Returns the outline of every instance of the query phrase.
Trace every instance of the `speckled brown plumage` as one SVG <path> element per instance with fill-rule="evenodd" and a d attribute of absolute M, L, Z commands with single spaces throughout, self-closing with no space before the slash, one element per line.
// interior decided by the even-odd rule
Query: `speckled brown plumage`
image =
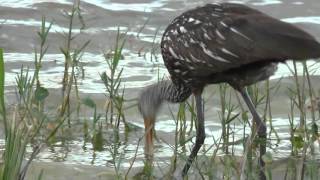
<path fill-rule="evenodd" d="M 234 71 L 252 63 L 257 63 L 261 62 L 267 66 L 266 62 L 282 62 L 288 59 L 301 59 L 318 57 L 320 53 L 319 50 L 319 45 L 312 36 L 290 24 L 281 21 L 271 17 L 261 12 L 240 4 L 233 4 L 226 3 L 222 4 L 211 4 L 190 10 L 175 18 L 165 31 L 161 44 L 161 48 L 164 61 L 173 81 L 179 83 L 183 82 L 192 86 L 196 86 L 207 76 L 213 77 L 213 74 L 227 71 L 231 69 Z"/>

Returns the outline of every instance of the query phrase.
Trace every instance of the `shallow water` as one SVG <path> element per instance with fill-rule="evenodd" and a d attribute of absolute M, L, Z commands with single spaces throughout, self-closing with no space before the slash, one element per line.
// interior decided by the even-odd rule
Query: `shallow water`
<path fill-rule="evenodd" d="M 156 82 L 158 78 L 159 73 L 160 77 L 169 75 L 163 65 L 159 49 L 156 50 L 157 61 L 151 62 L 151 50 L 152 42 L 159 43 L 164 28 L 168 21 L 184 10 L 193 7 L 206 3 L 208 1 L 203 1 L 196 3 L 192 1 L 143 0 L 132 3 L 124 1 L 107 1 L 97 0 L 95 1 L 83 1 L 82 5 L 84 12 L 84 19 L 88 24 L 86 29 L 80 31 L 80 27 L 75 27 L 73 32 L 79 36 L 79 44 L 86 37 L 92 41 L 82 59 L 85 66 L 86 78 L 80 81 L 80 91 L 84 93 L 103 93 L 104 89 L 99 76 L 107 67 L 104 59 L 102 53 L 111 48 L 114 43 L 115 36 L 118 26 L 122 32 L 128 32 L 128 41 L 124 53 L 124 60 L 120 62 L 120 67 L 124 68 L 123 79 L 123 85 L 127 88 L 139 88 Z M 44 67 L 41 72 L 42 82 L 45 87 L 52 88 L 60 88 L 64 67 L 63 68 L 64 61 L 63 56 L 59 51 L 59 47 L 64 44 L 61 38 L 61 33 L 66 32 L 68 28 L 66 21 L 61 14 L 64 9 L 68 9 L 71 5 L 71 1 L 60 1 L 41 0 L 37 1 L 0 1 L 1 4 L 0 9 L 8 10 L 8 8 L 12 8 L 9 13 L 0 18 L 0 22 L 3 22 L 2 29 L 0 33 L 0 42 L 4 43 L 5 51 L 7 86 L 14 86 L 16 73 L 20 71 L 21 64 L 32 66 L 34 55 L 33 53 L 36 42 L 36 31 L 40 28 L 41 22 L 41 17 L 46 10 L 54 7 L 54 11 L 47 13 L 46 18 L 54 22 L 48 41 L 50 45 L 49 52 L 45 57 L 44 62 Z M 248 4 L 263 11 L 268 11 L 269 8 L 275 7 L 275 11 L 270 11 L 271 14 L 287 22 L 296 23 L 312 33 L 317 37 L 320 37 L 320 30 L 320 16 L 316 16 L 317 6 L 311 6 L 309 1 L 306 3 L 298 1 L 290 2 L 274 0 L 265 0 L 263 1 L 236 1 Z M 291 75 L 290 71 L 286 65 L 280 65 L 276 74 L 272 77 L 273 79 Z M 149 18 L 147 25 L 137 37 L 137 35 L 142 25 Z M 291 11 L 279 11 L 277 7 L 283 7 Z M 164 12 L 169 6 L 176 11 Z M 312 74 L 320 74 L 319 70 L 315 70 Z M 320 69 L 318 64 L 312 68 Z M 159 30 L 154 40 L 157 29 Z M 139 55 L 139 49 L 143 49 Z M 10 12 L 15 15 L 9 16 Z M 305 11 L 298 11 L 303 8 Z M 309 61 L 309 65 L 314 63 Z M 114 21 L 108 20 L 114 18 Z M 91 13 L 95 11 L 95 15 Z"/>
<path fill-rule="evenodd" d="M 90 38 L 91 42 L 83 56 L 82 61 L 85 68 L 85 78 L 79 80 L 79 89 L 82 94 L 87 95 L 106 92 L 98 74 L 105 71 L 107 67 L 102 53 L 113 47 L 118 26 L 122 32 L 127 31 L 128 37 L 124 52 L 124 59 L 120 61 L 120 67 L 124 69 L 122 76 L 122 81 L 128 96 L 134 96 L 142 88 L 157 81 L 159 76 L 167 76 L 168 74 L 164 66 L 158 48 L 155 55 L 157 59 L 150 52 L 154 41 L 156 47 L 160 41 L 162 32 L 171 19 L 187 9 L 214 1 L 205 0 L 201 1 L 185 0 L 172 1 L 168 0 L 140 0 L 136 1 L 124 0 L 84 0 L 82 2 L 83 16 L 87 26 L 85 30 L 80 30 L 80 26 L 75 27 L 73 32 L 78 35 L 76 43 L 81 44 Z M 0 20 L 2 24 L 0 30 L 0 41 L 5 51 L 7 93 L 14 93 L 15 77 L 22 65 L 33 67 L 34 48 L 37 41 L 36 32 L 41 26 L 41 18 L 44 14 L 48 20 L 55 22 L 48 40 L 50 45 L 48 52 L 43 61 L 43 67 L 40 73 L 41 82 L 45 88 L 56 89 L 61 88 L 61 83 L 64 67 L 63 55 L 59 52 L 59 47 L 65 43 L 60 34 L 66 32 L 68 27 L 68 22 L 62 15 L 63 10 L 69 10 L 73 2 L 62 0 L 35 0 L 11 1 L 0 0 Z M 267 13 L 286 22 L 293 23 L 309 32 L 320 40 L 320 3 L 316 0 L 304 1 L 278 0 L 245 0 L 243 1 L 228 1 L 231 2 L 244 3 Z M 81 136 L 62 145 L 58 143 L 51 148 L 43 150 L 38 156 L 38 160 L 47 162 L 56 161 L 71 164 L 78 164 L 104 166 L 111 159 L 109 151 L 98 152 L 94 155 L 91 145 L 83 141 Z M 170 137 L 175 133 L 175 123 L 170 116 L 163 113 L 155 129 L 164 140 L 158 143 L 156 158 L 161 159 L 172 155 L 172 150 L 167 143 L 172 144 Z M 276 158 L 286 157 L 290 150 L 289 143 L 287 112 L 281 112 L 279 116 L 274 116 L 273 123 L 283 140 L 278 145 L 274 154 Z M 213 142 L 213 138 L 219 138 L 221 133 L 219 120 L 216 111 L 212 113 L 214 121 L 207 122 L 207 133 L 206 146 L 210 146 Z M 128 144 L 124 147 L 126 160 L 122 165 L 127 168 L 134 154 L 138 137 L 143 136 L 143 130 L 132 136 Z M 291 63 L 280 65 L 277 72 L 272 79 L 290 76 L 292 67 Z M 313 61 L 309 61 L 308 65 L 312 67 L 312 74 L 320 76 L 320 66 Z M 136 110 L 131 115 L 133 121 L 137 126 L 144 127 L 141 119 Z M 143 148 L 139 147 L 138 160 L 134 166 L 141 166 L 143 158 Z M 242 138 L 242 126 L 236 126 L 236 139 Z M 242 146 L 235 146 L 236 153 L 241 154 Z M 137 38 L 138 32 L 147 20 L 147 24 Z M 302 65 L 297 66 L 301 73 Z M 282 96 L 287 96 L 284 92 Z"/>

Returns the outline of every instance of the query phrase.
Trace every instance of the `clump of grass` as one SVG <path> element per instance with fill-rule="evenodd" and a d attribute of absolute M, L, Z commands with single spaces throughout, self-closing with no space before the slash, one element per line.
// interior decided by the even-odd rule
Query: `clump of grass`
<path fill-rule="evenodd" d="M 224 152 L 227 156 L 230 152 L 229 147 L 230 136 L 232 135 L 231 123 L 241 114 L 236 112 L 238 107 L 235 105 L 233 105 L 231 101 L 232 97 L 231 91 L 228 93 L 228 89 L 229 89 L 227 84 L 221 84 L 219 85 L 220 99 L 221 110 L 219 114 L 219 115 L 221 122 L 222 129 L 223 145 Z M 228 94 L 228 98 L 227 96 L 227 92 Z"/>
<path fill-rule="evenodd" d="M 264 84 L 265 94 L 265 104 L 263 116 L 262 116 L 265 122 L 267 122 L 267 126 L 269 123 L 269 139 L 271 139 L 271 135 L 274 134 L 274 137 L 275 135 L 277 141 L 276 145 L 280 143 L 280 138 L 274 126 L 273 127 L 272 116 L 272 107 L 271 103 L 272 99 L 272 94 L 277 94 L 280 87 L 281 78 L 272 86 L 270 86 L 270 80 L 266 80 Z"/>
<path fill-rule="evenodd" d="M 313 179 L 319 175 L 319 171 L 316 170 L 318 165 L 313 163 L 315 159 L 314 148 L 314 144 L 317 139 L 318 130 L 317 127 L 316 110 L 311 103 L 310 112 L 308 112 L 306 107 L 307 98 L 314 99 L 315 93 L 313 89 L 309 70 L 305 62 L 303 62 L 303 72 L 302 76 L 298 76 L 298 74 L 296 62 L 293 62 L 293 69 L 290 69 L 292 73 L 293 77 L 295 83 L 293 87 L 288 88 L 288 94 L 290 101 L 290 114 L 288 115 L 290 127 L 291 155 L 287 165 L 286 178 L 289 179 L 292 177 L 297 177 L 300 179 L 304 179 L 305 177 Z M 295 122 L 296 116 L 297 112 L 299 116 L 299 122 L 297 125 Z"/>
<path fill-rule="evenodd" d="M 6 115 L 4 99 L 4 72 L 3 53 L 1 48 L 0 68 L 1 72 L 0 85 L 1 113 L 5 128 L 5 150 L 3 156 L 4 162 L 1 166 L 0 174 L 2 179 L 24 179 L 29 165 L 39 152 L 42 146 L 51 140 L 62 125 L 66 118 L 64 115 L 65 110 L 68 109 L 69 98 L 71 90 L 75 77 L 75 68 L 82 54 L 83 49 L 87 46 L 89 42 L 87 42 L 80 48 L 71 53 L 70 48 L 71 38 L 71 29 L 69 32 L 68 48 L 65 49 L 61 48 L 61 50 L 71 63 L 71 74 L 67 80 L 66 86 L 64 86 L 66 92 L 63 101 L 58 117 L 59 123 L 49 134 L 43 134 L 41 130 L 45 121 L 48 120 L 48 116 L 43 111 L 45 99 L 49 96 L 49 91 L 41 85 L 41 80 L 39 75 L 42 65 L 42 61 L 48 49 L 47 39 L 52 23 L 50 23 L 47 27 L 45 18 L 42 18 L 42 24 L 38 34 L 40 41 L 40 47 L 35 49 L 34 68 L 33 74 L 28 68 L 22 67 L 20 73 L 16 76 L 18 104 L 15 107 L 11 118 L 9 121 Z M 33 151 L 23 167 L 22 164 L 26 154 L 26 148 L 32 141 Z M 72 14 L 76 12 L 74 7 Z M 70 26 L 72 29 L 72 21 Z"/>
<path fill-rule="evenodd" d="M 19 102 L 15 107 L 11 120 L 8 120 L 6 115 L 4 99 L 4 72 L 3 53 L 1 48 L 1 56 L 0 60 L 3 72 L 1 80 L 1 105 L 2 109 L 1 114 L 2 115 L 5 128 L 5 142 L 6 140 L 4 155 L 3 153 L 4 163 L 1 169 L 1 177 L 4 179 L 24 179 L 28 167 L 39 151 L 42 143 L 35 145 L 31 156 L 24 167 L 21 166 L 24 159 L 27 145 L 38 135 L 39 135 L 40 129 L 46 117 L 43 113 L 42 109 L 42 105 L 47 96 L 49 95 L 48 90 L 40 85 L 39 74 L 41 66 L 41 62 L 47 49 L 45 45 L 48 33 L 52 24 L 50 24 L 48 28 L 45 25 L 45 18 L 43 18 L 40 32 L 38 34 L 41 40 L 40 49 L 40 56 L 35 50 L 35 69 L 32 75 L 29 73 L 29 69 L 21 68 L 20 74 L 18 74 L 16 79 Z"/>
<path fill-rule="evenodd" d="M 105 110 L 106 114 L 105 116 L 107 124 L 113 125 L 117 128 L 119 128 L 120 123 L 122 120 L 126 128 L 127 126 L 125 119 L 123 107 L 124 101 L 124 92 L 125 88 L 121 89 L 121 76 L 123 71 L 123 67 L 119 69 L 119 63 L 121 59 L 122 55 L 123 48 L 125 44 L 125 39 L 126 33 L 121 34 L 119 28 L 118 31 L 115 44 L 114 50 L 113 48 L 112 56 L 108 55 L 111 53 L 105 53 L 104 55 L 107 65 L 107 71 L 102 73 L 100 76 L 105 86 L 107 94 L 106 95 L 108 98 L 106 104 L 106 108 Z"/>
<path fill-rule="evenodd" d="M 3 155 L 3 163 L 0 167 L 0 178 L 4 180 L 5 179 L 12 180 L 16 179 L 20 179 L 20 172 L 25 151 L 26 145 L 24 140 L 24 133 L 22 129 L 17 126 L 18 122 L 16 121 L 15 114 L 14 115 L 11 122 L 7 119 L 6 113 L 7 114 L 5 105 L 4 90 L 5 74 L 3 54 L 3 49 L 0 49 L 0 102 L 1 112 L 0 110 L 1 118 L 2 122 L 3 120 L 5 131 L 5 141 L 6 141 L 4 154 Z"/>
<path fill-rule="evenodd" d="M 188 106 L 188 102 L 184 102 L 179 104 L 179 108 L 176 117 L 170 108 L 171 117 L 174 119 L 176 128 L 175 130 L 175 134 L 174 139 L 175 137 L 175 145 L 171 148 L 173 148 L 173 157 L 171 157 L 171 162 L 169 174 L 170 176 L 173 175 L 177 168 L 178 164 L 177 165 L 179 156 L 180 157 L 187 158 L 186 151 L 186 143 L 190 141 L 192 141 L 191 140 L 193 136 L 186 139 L 187 131 L 187 114 L 186 114 L 188 110 L 187 108 Z M 181 148 L 183 154 L 180 153 L 179 148 Z"/>
<path fill-rule="evenodd" d="M 69 32 L 62 34 L 65 40 L 64 46 L 60 47 L 60 51 L 64 56 L 65 61 L 64 66 L 64 73 L 62 81 L 62 103 L 59 109 L 58 121 L 64 118 L 62 117 L 66 115 L 68 120 L 68 125 L 71 129 L 71 120 L 70 97 L 73 87 L 75 88 L 74 90 L 77 100 L 77 111 L 79 112 L 81 102 L 78 91 L 78 82 L 77 84 L 78 77 L 76 71 L 77 70 L 81 71 L 82 78 L 84 76 L 84 71 L 82 67 L 81 60 L 83 53 L 84 49 L 90 44 L 90 39 L 84 43 L 78 48 L 75 48 L 71 45 L 76 37 L 73 35 L 74 21 L 77 16 L 82 24 L 81 30 L 85 27 L 81 13 L 80 5 L 80 1 L 74 3 L 71 12 L 65 12 L 65 15 L 69 21 Z"/>
<path fill-rule="evenodd" d="M 114 47 L 111 51 L 105 53 L 104 56 L 107 66 L 107 70 L 100 75 L 101 79 L 105 86 L 107 99 L 105 109 L 105 117 L 107 126 L 111 127 L 112 133 L 106 140 L 106 149 L 111 155 L 112 160 L 108 161 L 114 168 L 116 174 L 115 177 L 117 179 L 123 179 L 123 175 L 127 180 L 130 169 L 124 174 L 121 171 L 121 165 L 123 161 L 127 146 L 127 136 L 130 129 L 130 125 L 126 121 L 124 113 L 125 108 L 124 107 L 125 100 L 124 97 L 125 87 L 122 86 L 122 81 L 121 76 L 124 69 L 119 67 L 119 63 L 123 58 L 122 52 L 126 41 L 126 33 L 121 33 L 119 27 L 117 34 Z M 120 123 L 122 122 L 125 128 L 125 139 L 123 142 L 120 138 Z M 131 161 L 131 168 L 132 166 L 135 161 Z M 136 151 L 135 155 L 136 157 L 137 153 Z"/>
<path fill-rule="evenodd" d="M 96 151 L 101 151 L 103 150 L 104 142 L 102 130 L 102 125 L 101 121 L 99 124 L 99 120 L 101 119 L 101 115 L 97 113 L 97 108 L 96 104 L 93 100 L 88 97 L 86 98 L 81 102 L 90 108 L 94 109 L 93 110 L 92 132 L 89 132 L 89 129 L 86 121 L 84 124 L 85 140 L 85 141 L 91 137 L 88 136 L 92 135 L 91 141 L 93 146 L 93 150 Z"/>
<path fill-rule="evenodd" d="M 233 139 L 233 135 L 231 123 L 241 114 L 237 112 L 238 106 L 234 105 L 231 101 L 232 97 L 232 91 L 230 91 L 229 86 L 226 84 L 219 84 L 219 88 L 220 100 L 221 111 L 219 113 L 219 117 L 221 121 L 222 135 L 222 145 L 223 153 L 225 154 L 224 158 L 224 162 L 226 163 L 223 176 L 227 178 L 231 178 L 234 172 L 233 172 L 235 166 L 233 165 L 235 161 L 234 161 L 232 157 L 233 153 L 233 146 L 234 142 L 230 142 L 230 139 Z M 231 143 L 232 147 L 231 152 L 229 148 L 229 147 Z M 232 168 L 229 167 L 231 166 Z"/>
<path fill-rule="evenodd" d="M 4 96 L 5 86 L 4 88 L 5 80 L 5 71 L 3 55 L 3 50 L 4 49 L 0 48 L 0 110 L 1 120 L 2 120 L 4 124 L 5 134 L 6 135 L 8 131 L 7 129 L 8 127 L 6 115 L 5 99 Z"/>
<path fill-rule="evenodd" d="M 42 25 L 38 35 L 40 39 L 40 49 L 39 53 L 35 50 L 34 68 L 35 68 L 33 75 L 29 73 L 29 69 L 21 68 L 20 74 L 17 75 L 16 79 L 19 102 L 15 107 L 13 114 L 10 120 L 7 118 L 6 113 L 4 99 L 4 79 L 5 81 L 4 70 L 3 51 L 1 48 L 0 59 L 1 73 L 0 84 L 1 114 L 5 129 L 5 150 L 3 156 L 4 162 L 1 167 L 1 172 L 0 174 L 2 179 L 24 179 L 27 170 L 31 162 L 40 150 L 42 144 L 34 145 L 33 152 L 31 156 L 24 167 L 22 167 L 22 163 L 25 157 L 26 149 L 27 145 L 32 141 L 40 134 L 40 130 L 46 117 L 43 113 L 43 102 L 49 94 L 47 89 L 41 86 L 39 75 L 42 60 L 48 48 L 46 41 L 49 31 L 52 25 L 51 22 L 47 28 L 45 18 L 42 18 Z"/>

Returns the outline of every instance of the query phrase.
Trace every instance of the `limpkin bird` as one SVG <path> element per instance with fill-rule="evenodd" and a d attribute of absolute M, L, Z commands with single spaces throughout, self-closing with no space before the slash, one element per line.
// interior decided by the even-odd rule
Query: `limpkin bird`
<path fill-rule="evenodd" d="M 204 142 L 205 136 L 203 104 L 201 96 L 204 87 L 209 84 L 222 83 L 227 83 L 240 93 L 248 107 L 252 115 L 257 128 L 257 133 L 260 138 L 266 138 L 266 126 L 259 116 L 246 90 L 246 86 L 268 79 L 276 70 L 277 64 L 289 60 L 303 60 L 320 57 L 320 44 L 316 41 L 314 37 L 295 26 L 269 16 L 259 11 L 241 4 L 225 3 L 219 4 L 208 4 L 204 6 L 189 10 L 176 17 L 166 29 L 163 35 L 161 43 L 161 51 L 165 65 L 169 72 L 171 80 L 164 80 L 148 87 L 141 94 L 139 101 L 139 109 L 143 116 L 144 120 L 146 135 L 145 153 L 151 157 L 153 152 L 153 137 L 155 120 L 157 112 L 161 104 L 165 101 L 173 103 L 177 103 L 185 101 L 192 93 L 195 97 L 197 116 L 197 122 L 196 141 L 187 162 L 182 171 L 182 176 L 186 175 L 197 153 Z M 266 151 L 265 146 L 260 146 L 260 164 L 262 168 L 264 164 L 261 158 Z M 260 173 L 261 179 L 265 178 L 262 170 Z"/>

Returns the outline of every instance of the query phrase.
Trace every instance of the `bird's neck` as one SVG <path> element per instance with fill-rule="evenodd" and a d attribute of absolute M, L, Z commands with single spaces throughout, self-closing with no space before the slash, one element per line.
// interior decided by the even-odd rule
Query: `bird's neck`
<path fill-rule="evenodd" d="M 172 81 L 168 80 L 164 80 L 166 81 L 161 81 L 148 87 L 148 88 L 143 91 L 140 97 L 139 102 L 139 108 L 144 117 L 148 117 L 153 118 L 155 117 L 158 110 L 163 102 L 165 101 L 173 103 L 177 103 L 185 101 L 191 94 L 192 93 L 191 88 L 183 84 L 174 84 Z"/>
<path fill-rule="evenodd" d="M 158 83 L 159 92 L 159 96 L 162 101 L 165 101 L 173 103 L 177 103 L 185 101 L 191 94 L 192 93 L 191 88 L 187 86 L 184 84 L 176 84 L 171 81 L 167 80 L 168 81 L 163 81 Z"/>

